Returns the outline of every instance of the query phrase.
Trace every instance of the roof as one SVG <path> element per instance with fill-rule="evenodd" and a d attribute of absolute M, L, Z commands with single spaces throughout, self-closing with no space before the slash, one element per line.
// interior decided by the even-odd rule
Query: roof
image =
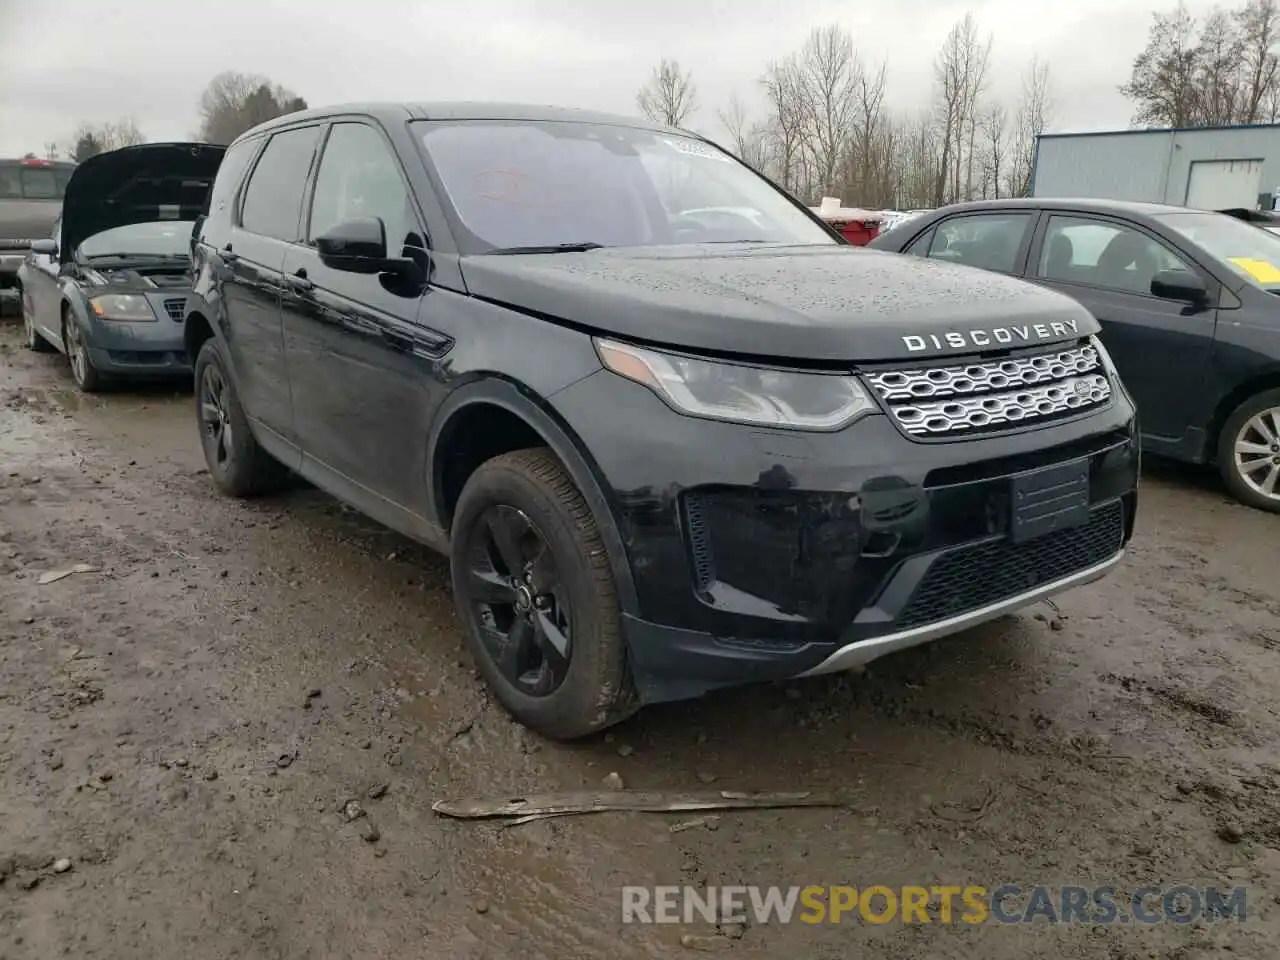
<path fill-rule="evenodd" d="M 938 208 L 935 212 L 953 212 L 969 210 L 1002 209 L 1067 209 L 1079 211 L 1102 213 L 1124 213 L 1151 216 L 1173 213 L 1187 213 L 1189 209 L 1182 206 L 1154 203 L 1093 198 L 1015 198 L 1000 200 L 981 200 L 953 204 Z"/>
<path fill-rule="evenodd" d="M 1211 126 L 1141 128 L 1120 130 L 1041 133 L 1036 138 L 1041 140 L 1051 139 L 1122 136 L 1132 136 L 1154 134 L 1170 134 L 1194 132 L 1216 132 L 1246 130 L 1280 130 L 1280 123 L 1262 123 L 1260 124 L 1242 124 Z"/>
<path fill-rule="evenodd" d="M 368 115 L 389 123 L 410 120 L 490 120 L 571 121 L 632 127 L 660 132 L 688 135 L 690 133 L 639 118 L 567 107 L 503 102 L 361 102 L 330 105 L 287 114 L 260 124 L 241 136 L 248 136 L 302 121 L 322 119 L 337 115 Z"/>

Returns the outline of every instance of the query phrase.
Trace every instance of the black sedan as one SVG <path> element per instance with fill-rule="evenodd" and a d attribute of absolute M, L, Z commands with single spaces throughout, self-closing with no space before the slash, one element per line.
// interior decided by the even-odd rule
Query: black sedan
<path fill-rule="evenodd" d="M 76 167 L 67 186 L 61 214 L 49 237 L 34 242 L 18 274 L 27 344 L 33 350 L 59 350 L 67 356 L 75 384 L 88 393 L 96 390 L 111 378 L 131 379 L 190 375 L 191 368 L 183 340 L 184 316 L 191 284 L 191 236 L 224 153 L 222 146 L 193 143 L 156 143 L 128 147 L 95 156 Z"/>
<path fill-rule="evenodd" d="M 1216 464 L 1233 496 L 1251 506 L 1280 514 L 1280 258 L 1280 236 L 1227 214 L 1161 205 L 1100 200 L 1028 199 L 954 204 L 909 221 L 875 239 L 869 247 L 974 266 L 1013 275 L 1072 295 L 1101 321 L 1101 336 L 1139 410 L 1144 451 L 1184 461 Z"/>

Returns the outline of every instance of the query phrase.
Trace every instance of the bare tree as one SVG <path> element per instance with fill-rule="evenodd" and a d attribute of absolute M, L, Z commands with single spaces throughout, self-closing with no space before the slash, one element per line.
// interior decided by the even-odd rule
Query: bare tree
<path fill-rule="evenodd" d="M 1034 56 L 1023 74 L 1021 92 L 1014 117 L 1010 162 L 1006 185 L 1008 195 L 1014 197 L 1026 196 L 1030 188 L 1035 161 L 1036 145 L 1039 136 L 1044 133 L 1052 117 L 1053 104 L 1049 65 Z"/>
<path fill-rule="evenodd" d="M 1008 133 L 1008 112 L 1005 106 L 998 102 L 992 102 L 985 107 L 980 116 L 979 125 L 982 132 L 982 143 L 983 153 L 982 166 L 983 198 L 1000 199 L 1001 180 Z"/>
<path fill-rule="evenodd" d="M 949 184 L 939 191 L 938 202 L 943 202 L 944 197 L 953 200 L 972 197 L 976 142 L 978 131 L 978 106 L 985 88 L 992 43 L 990 35 L 984 40 L 979 38 L 977 23 L 972 13 L 967 13 L 950 31 L 939 53 L 935 66 L 940 98 L 939 111 L 946 136 L 942 176 L 949 179 Z"/>
<path fill-rule="evenodd" d="M 637 92 L 637 105 L 647 118 L 656 123 L 661 123 L 671 127 L 681 127 L 687 119 L 697 108 L 697 95 L 691 72 L 682 71 L 677 61 L 664 58 L 653 69 L 649 80 Z"/>
<path fill-rule="evenodd" d="M 122 118 L 116 121 L 97 124 L 83 123 L 73 132 L 63 150 L 75 161 L 81 162 L 96 154 L 146 142 L 146 138 L 132 118 Z"/>
<path fill-rule="evenodd" d="M 805 148 L 813 164 L 817 188 L 825 192 L 838 192 L 837 173 L 848 148 L 850 134 L 857 117 L 858 98 L 864 71 L 850 35 L 841 26 L 829 25 L 812 31 L 800 54 L 797 74 L 804 122 Z"/>
<path fill-rule="evenodd" d="M 306 101 L 298 95 L 263 76 L 227 71 L 215 76 L 202 93 L 199 106 L 201 123 L 200 138 L 210 143 L 229 144 L 242 133 L 262 122 L 306 108 Z"/>
<path fill-rule="evenodd" d="M 1267 101 L 1277 87 L 1279 61 L 1274 48 L 1280 35 L 1280 7 L 1275 0 L 1251 0 L 1234 15 L 1239 33 L 1241 65 L 1244 76 L 1240 107 L 1242 123 L 1255 123 L 1265 119 L 1275 120 L 1274 112 L 1267 117 Z"/>
<path fill-rule="evenodd" d="M 1194 65 L 1196 98 L 1193 113 L 1194 122 L 1206 125 L 1226 125 L 1238 122 L 1245 113 L 1245 88 L 1243 40 L 1236 19 L 1219 9 L 1214 9 L 1206 19 L 1201 32 Z"/>
<path fill-rule="evenodd" d="M 782 61 L 770 64 L 761 82 L 769 105 L 768 134 L 772 149 L 772 176 L 792 193 L 807 192 L 807 186 L 800 183 L 804 179 L 802 154 L 806 120 L 802 79 L 797 57 L 793 54 Z"/>
<path fill-rule="evenodd" d="M 1137 108 L 1134 118 L 1134 125 L 1184 127 L 1195 122 L 1197 110 L 1197 64 L 1199 57 L 1199 46 L 1196 36 L 1196 22 L 1180 1 L 1171 13 L 1154 13 L 1147 45 L 1134 61 L 1130 80 L 1119 88 L 1121 93 L 1135 102 Z"/>
<path fill-rule="evenodd" d="M 718 118 L 730 136 L 732 149 L 741 160 L 757 170 L 763 171 L 766 165 L 767 157 L 766 132 L 762 125 L 751 118 L 745 105 L 736 93 L 731 96 L 727 106 L 717 111 Z"/>

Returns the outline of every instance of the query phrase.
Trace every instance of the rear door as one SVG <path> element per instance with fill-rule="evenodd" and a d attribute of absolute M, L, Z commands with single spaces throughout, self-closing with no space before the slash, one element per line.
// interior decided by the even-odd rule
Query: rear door
<path fill-rule="evenodd" d="M 1204 383 L 1213 344 L 1220 287 L 1214 278 L 1162 239 L 1135 222 L 1083 213 L 1049 212 L 1037 233 L 1026 278 L 1072 296 L 1090 310 L 1102 326 L 1101 337 L 1137 407 L 1143 436 L 1175 444 L 1186 433 Z M 1160 270 L 1188 270 L 1201 276 L 1210 290 L 1210 305 L 1200 307 L 1151 295 L 1151 281 Z"/>
<path fill-rule="evenodd" d="M 289 442 L 295 442 L 292 407 L 284 350 L 281 314 L 283 264 L 291 243 L 299 239 L 303 195 L 323 128 L 321 124 L 286 129 L 270 136 L 239 196 L 239 210 L 225 243 L 215 251 L 225 265 L 223 289 L 226 336 L 242 404 L 250 417 Z"/>
<path fill-rule="evenodd" d="M 1017 209 L 959 213 L 941 220 L 913 240 L 902 252 L 909 254 L 1016 275 L 1022 272 L 1037 215 L 1037 211 Z"/>

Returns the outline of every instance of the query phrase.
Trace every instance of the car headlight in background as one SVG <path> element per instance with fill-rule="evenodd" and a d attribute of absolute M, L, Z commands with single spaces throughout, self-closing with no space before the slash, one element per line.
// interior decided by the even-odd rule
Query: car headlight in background
<path fill-rule="evenodd" d="M 157 318 L 148 300 L 143 296 L 128 294 L 104 294 L 90 298 L 89 305 L 94 316 L 103 320 L 132 322 L 147 321 L 155 321 Z"/>
<path fill-rule="evenodd" d="M 595 339 L 595 347 L 606 369 L 646 386 L 678 412 L 690 416 L 773 427 L 821 431 L 838 430 L 876 407 L 854 376 L 801 373 L 718 362 L 665 353 L 608 340 Z"/>

